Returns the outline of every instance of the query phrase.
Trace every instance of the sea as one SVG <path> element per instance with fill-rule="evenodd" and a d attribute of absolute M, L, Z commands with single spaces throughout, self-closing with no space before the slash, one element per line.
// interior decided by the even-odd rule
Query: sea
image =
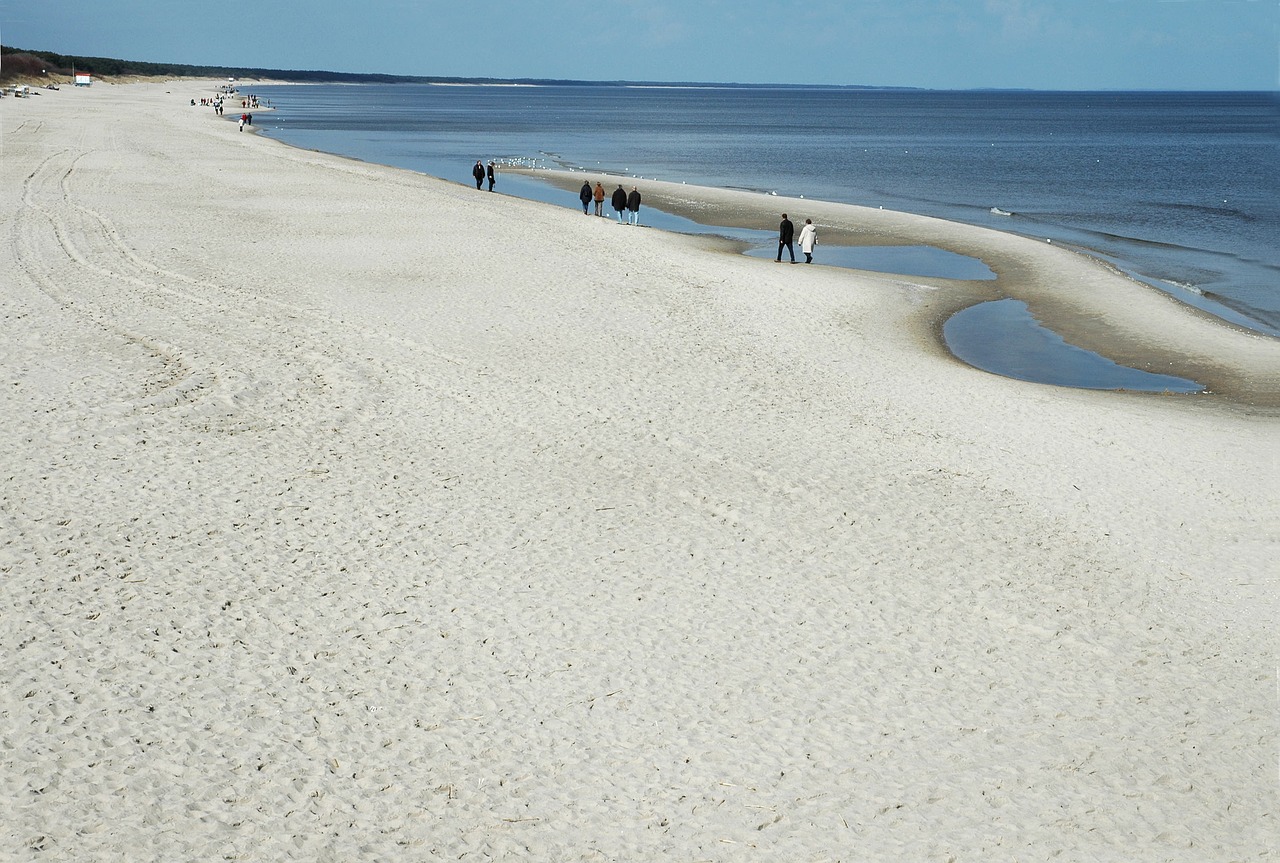
<path fill-rule="evenodd" d="M 1280 95 L 1275 92 L 1104 92 L 950 91 L 806 87 L 629 85 L 623 84 L 459 85 L 393 84 L 254 86 L 248 90 L 273 108 L 254 117 L 257 131 L 293 145 L 390 165 L 468 184 L 475 160 L 570 169 L 881 207 L 985 226 L 1080 247 L 1189 303 L 1256 331 L 1280 338 Z M 500 191 L 576 206 L 576 195 L 502 174 Z"/>

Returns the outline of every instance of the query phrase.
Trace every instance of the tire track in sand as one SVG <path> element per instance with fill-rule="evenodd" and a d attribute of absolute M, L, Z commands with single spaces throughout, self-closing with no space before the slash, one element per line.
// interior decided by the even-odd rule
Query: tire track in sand
<path fill-rule="evenodd" d="M 177 346 L 125 324 L 106 302 L 107 286 L 156 288 L 134 275 L 111 266 L 104 249 L 111 248 L 110 228 L 90 216 L 73 202 L 68 183 L 84 153 L 76 155 L 65 148 L 46 157 L 24 180 L 21 199 L 22 211 L 14 223 L 15 266 L 46 296 L 67 313 L 101 331 L 143 348 L 160 366 L 154 378 L 143 386 L 144 393 L 133 403 L 135 408 L 170 405 L 193 398 L 216 382 L 216 376 L 195 369 Z"/>
<path fill-rule="evenodd" d="M 269 375 L 261 372 L 263 353 L 276 344 L 288 344 L 290 321 L 304 315 L 306 310 L 254 295 L 232 284 L 197 279 L 161 266 L 137 253 L 124 234 L 106 215 L 80 202 L 74 184 L 81 161 L 93 151 L 86 147 L 60 149 L 46 157 L 23 181 L 20 217 L 14 221 L 15 266 L 33 285 L 68 314 L 102 332 L 142 348 L 158 364 L 154 374 L 139 384 L 137 396 L 106 406 L 107 413 L 122 415 L 181 407 L 210 420 L 221 416 L 223 422 L 243 414 L 251 402 L 293 403 L 368 384 L 363 374 L 348 363 L 310 351 L 276 351 L 280 362 L 269 364 Z M 200 325 L 201 320 L 238 318 L 244 326 L 231 328 L 216 341 Z M 244 315 L 249 302 L 279 306 L 287 315 L 268 318 Z M 173 335 L 184 335 L 183 346 L 174 343 Z M 288 380 L 279 376 L 280 369 L 289 369 Z"/>

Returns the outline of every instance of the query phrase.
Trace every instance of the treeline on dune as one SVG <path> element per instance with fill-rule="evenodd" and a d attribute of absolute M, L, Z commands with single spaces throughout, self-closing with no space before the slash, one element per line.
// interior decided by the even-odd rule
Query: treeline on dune
<path fill-rule="evenodd" d="M 222 77 L 269 79 L 305 82 L 394 82 L 423 80 L 409 76 L 347 73 L 326 71 L 273 69 L 164 63 L 84 56 L 0 46 L 0 82 L 59 83 L 69 81 L 74 71 L 109 80 L 148 77 L 201 78 Z"/>
<path fill-rule="evenodd" d="M 355 73 L 318 70 L 286 70 L 249 67 L 178 64 L 73 55 L 0 45 L 0 85 L 22 84 L 35 85 L 70 83 L 73 73 L 88 74 L 107 81 L 124 81 L 149 78 L 229 78 L 285 81 L 301 83 L 416 83 L 467 84 L 501 83 L 591 86 L 614 86 L 632 84 L 655 86 L 702 85 L 706 82 L 612 81 L 534 78 L 490 78 L 398 75 L 374 73 Z M 714 86 L 728 88 L 768 86 L 788 88 L 797 87 L 829 89 L 885 89 L 858 85 L 743 84 L 720 82 Z"/>
<path fill-rule="evenodd" d="M 0 45 L 0 84 L 48 84 L 69 83 L 73 73 L 88 74 L 107 81 L 146 78 L 226 78 L 272 80 L 306 83 L 484 83 L 491 82 L 514 83 L 548 83 L 598 85 L 609 82 L 567 81 L 556 79 L 508 79 L 397 75 L 373 73 L 354 73 L 317 70 L 287 70 L 250 67 L 202 65 L 151 62 L 64 54 Z"/>

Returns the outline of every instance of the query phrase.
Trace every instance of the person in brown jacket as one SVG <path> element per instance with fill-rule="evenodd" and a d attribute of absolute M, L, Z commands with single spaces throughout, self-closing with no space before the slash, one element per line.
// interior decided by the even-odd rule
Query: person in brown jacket
<path fill-rule="evenodd" d="M 597 182 L 593 193 L 594 205 L 594 214 L 599 217 L 603 215 L 602 209 L 605 193 L 601 183 Z"/>

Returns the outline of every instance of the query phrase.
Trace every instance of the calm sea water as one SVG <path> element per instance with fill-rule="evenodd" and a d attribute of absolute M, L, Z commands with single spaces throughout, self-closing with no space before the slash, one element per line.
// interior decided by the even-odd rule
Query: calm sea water
<path fill-rule="evenodd" d="M 1203 294 L 1235 311 L 1257 330 L 1280 336 L 1280 97 L 1275 93 L 1080 93 L 882 91 L 758 88 L 534 87 L 395 85 L 253 87 L 277 110 L 256 117 L 259 130 L 290 143 L 467 182 L 475 159 L 535 160 L 542 164 L 892 208 L 1081 245 L 1192 300 Z"/>

